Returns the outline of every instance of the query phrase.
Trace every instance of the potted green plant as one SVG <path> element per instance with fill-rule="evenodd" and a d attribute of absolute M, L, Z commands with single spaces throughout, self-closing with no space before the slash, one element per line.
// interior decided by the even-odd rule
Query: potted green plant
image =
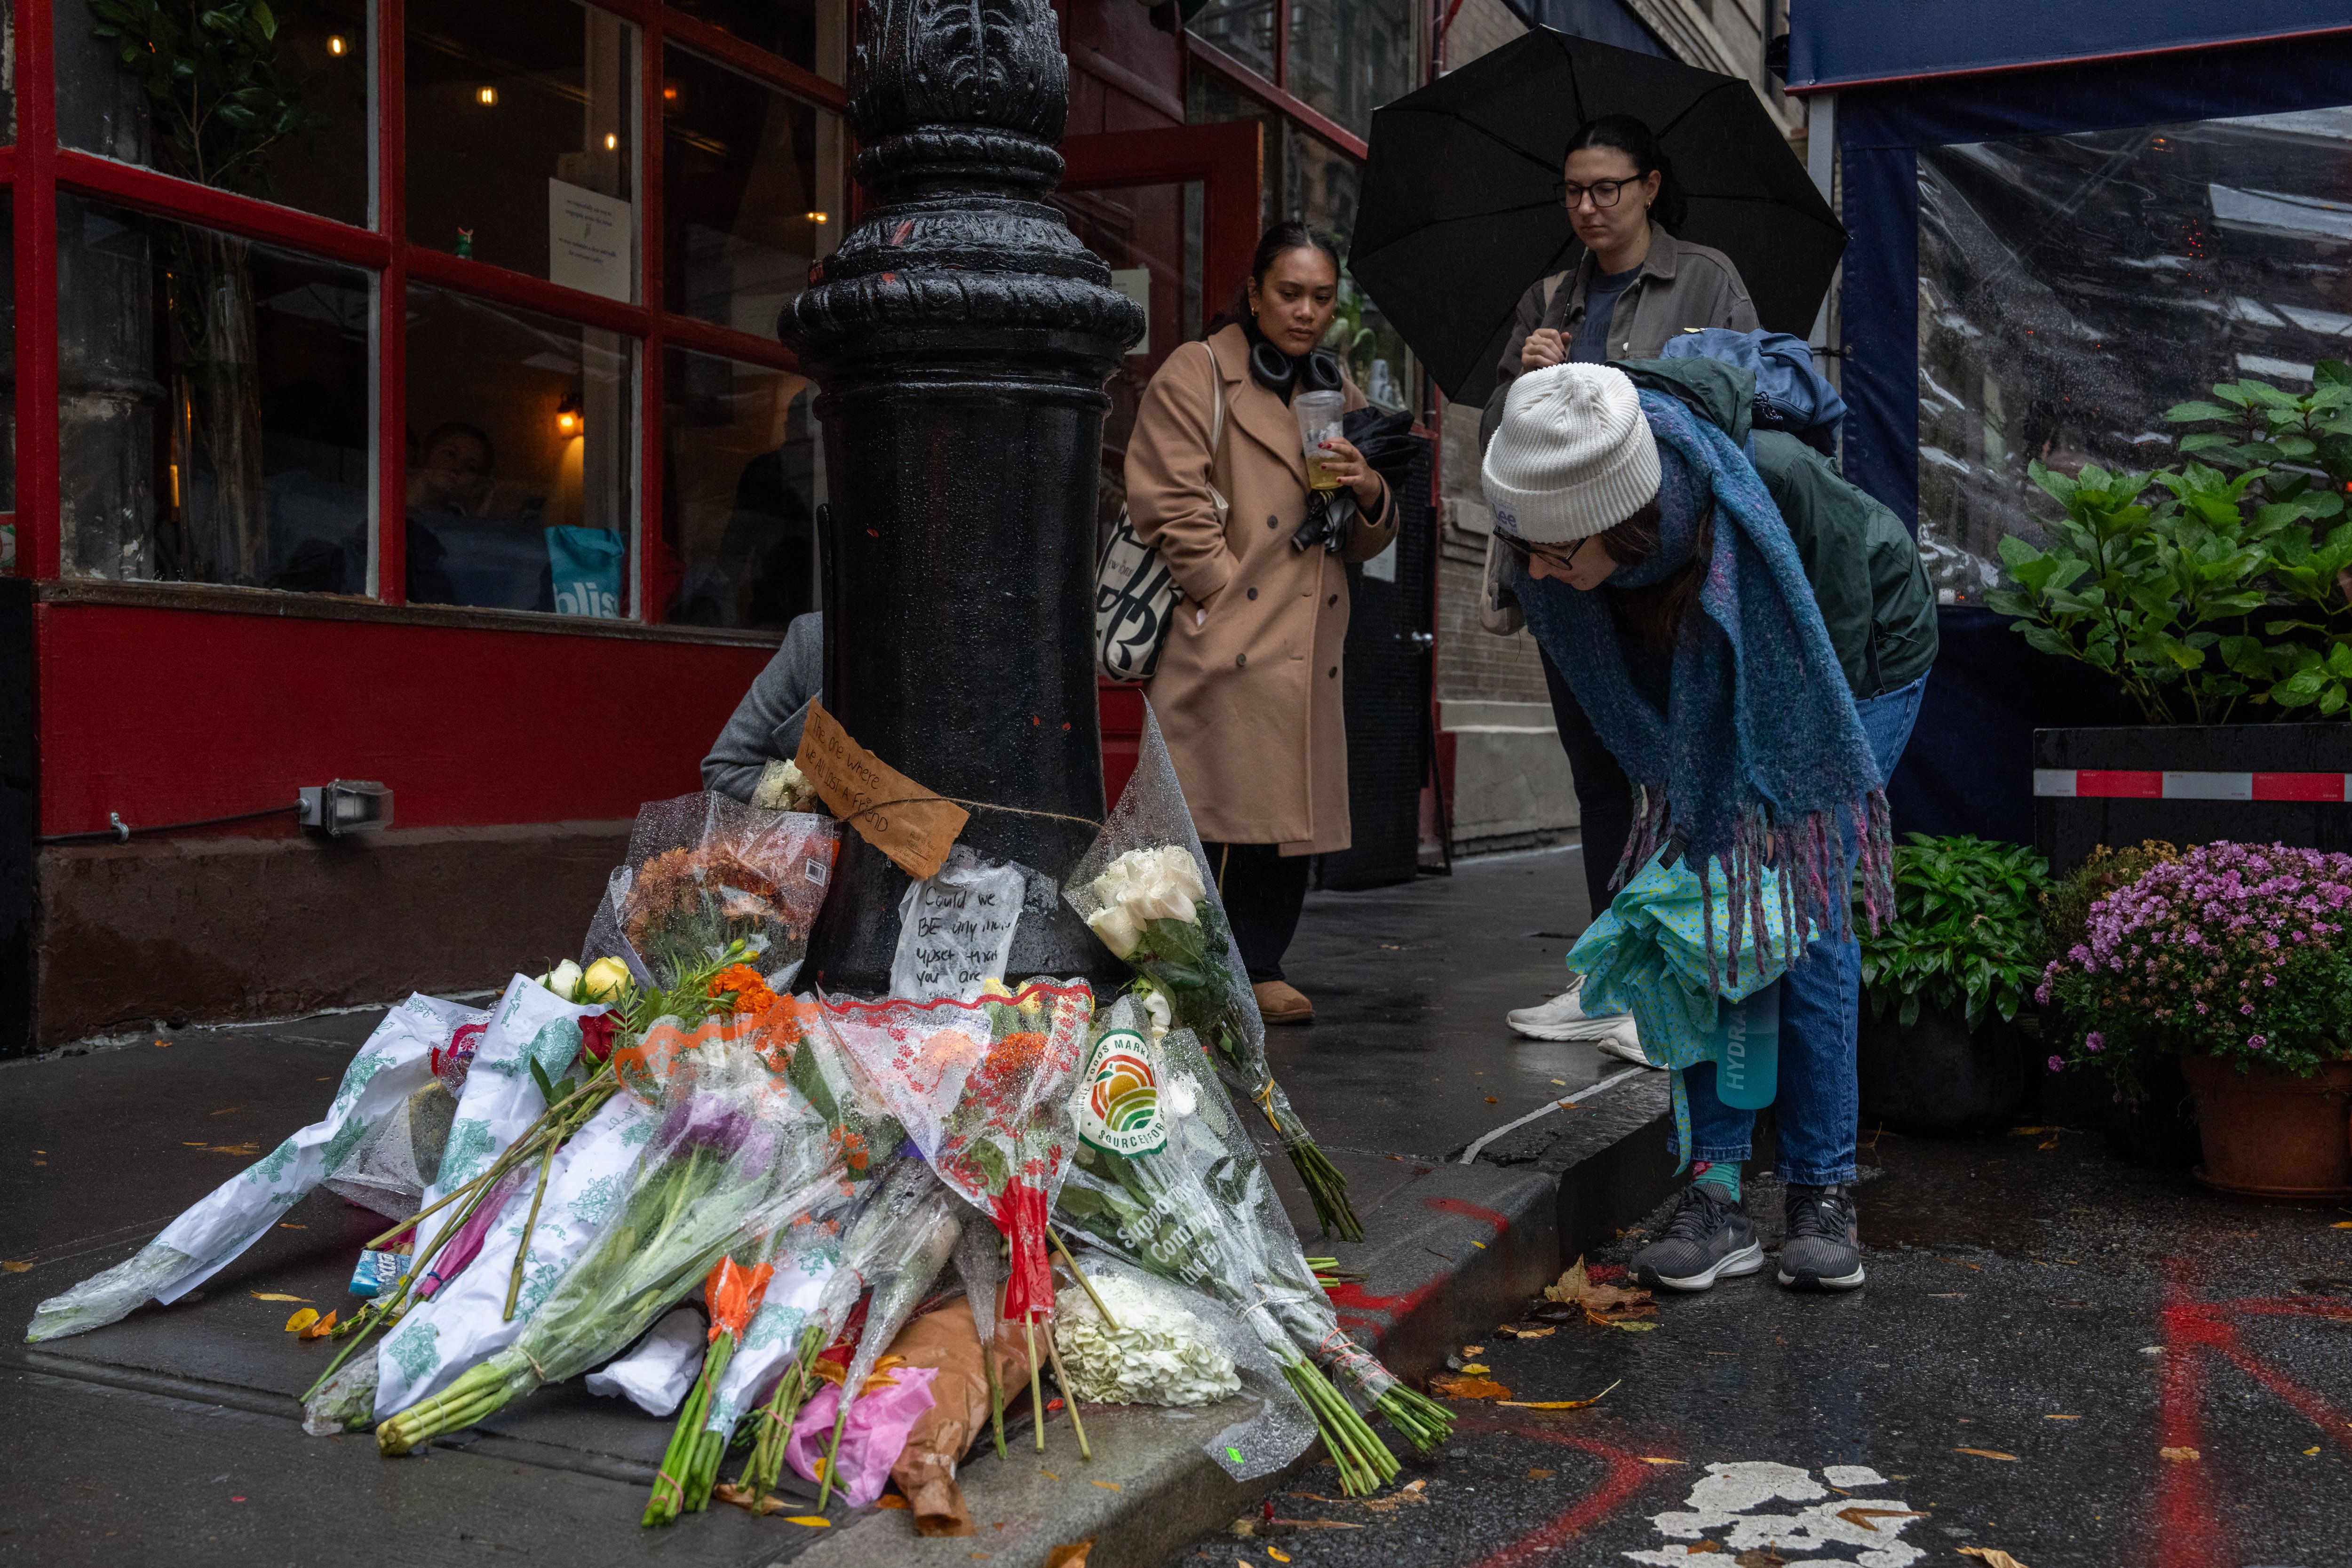
<path fill-rule="evenodd" d="M 2147 1063 L 2141 1081 L 2128 1096 L 2094 1075 L 2040 1072 L 2038 1120 L 2076 1127 L 2100 1127 L 2115 1153 L 2141 1164 L 2184 1172 L 2199 1163 L 2197 1131 L 2186 1082 L 2174 1058 L 2165 1055 Z M 2167 841 L 2147 840 L 2132 846 L 2094 847 L 2084 860 L 2042 895 L 2043 952 L 2056 959 L 2089 943 L 2091 910 L 2102 899 L 2128 886 L 2154 866 L 2179 859 L 2180 849 Z M 2039 1032 L 2047 1040 L 2080 1039 L 2084 1029 L 2071 1026 L 2063 1010 L 2053 1001 L 2043 1004 Z"/>
<path fill-rule="evenodd" d="M 2224 841 L 2194 847 L 2090 905 L 2085 939 L 2052 962 L 2036 996 L 2062 1006 L 2070 1024 L 2068 1042 L 2050 1068 L 2100 1072 L 2126 1097 L 2145 1093 L 2154 1069 L 2176 1058 L 2195 1102 L 2204 1162 L 2199 1177 L 2216 1188 L 2253 1196 L 2338 1199 L 2352 1195 L 2352 1052 L 2344 1021 L 2352 997 L 2352 857 L 2275 844 L 2256 846 Z"/>
<path fill-rule="evenodd" d="M 1993 1125 L 2016 1109 L 2027 1086 L 2025 1048 L 2015 1024 L 2041 973 L 2040 898 L 2049 886 L 2042 858 L 2027 847 L 1964 836 L 1935 839 L 1914 832 L 1894 855 L 1895 919 L 1860 935 L 1862 977 L 1870 1012 L 1857 1031 L 1862 1118 L 1910 1132 L 1958 1132 Z"/>
<path fill-rule="evenodd" d="M 2089 466 L 2070 476 L 2032 463 L 2030 477 L 2060 505 L 2038 544 L 2011 536 L 1999 548 L 2015 588 L 1986 596 L 2038 650 L 2085 663 L 2111 676 L 2143 715 L 2145 725 L 2036 732 L 2037 838 L 2055 867 L 2071 867 L 2090 846 L 2158 837 L 2184 843 L 2254 835 L 2315 846 L 2352 837 L 2352 815 L 2340 777 L 2351 772 L 2352 660 L 2352 527 L 2344 490 L 2352 479 L 2352 365 L 2329 360 L 2315 366 L 2313 390 L 2298 395 L 2253 379 L 2214 385 L 2213 400 L 2178 404 L 2166 417 L 2185 428 L 2179 464 L 2139 473 Z"/>

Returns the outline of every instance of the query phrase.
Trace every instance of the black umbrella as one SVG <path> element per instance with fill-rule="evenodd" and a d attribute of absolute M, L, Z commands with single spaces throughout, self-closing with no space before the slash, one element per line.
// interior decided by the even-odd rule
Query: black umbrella
<path fill-rule="evenodd" d="M 1519 298 L 1540 278 L 1572 266 L 1581 254 L 1559 195 L 1567 141 L 1584 120 L 1612 113 L 1633 113 L 1653 127 L 1689 203 L 1678 237 L 1724 251 L 1740 270 L 1764 328 L 1809 334 L 1846 240 L 1843 229 L 1747 81 L 1541 27 L 1375 112 L 1349 270 L 1455 401 L 1484 403 Z"/>

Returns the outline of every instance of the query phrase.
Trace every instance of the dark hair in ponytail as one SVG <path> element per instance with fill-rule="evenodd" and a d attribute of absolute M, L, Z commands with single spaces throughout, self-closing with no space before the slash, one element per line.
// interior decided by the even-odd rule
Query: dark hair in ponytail
<path fill-rule="evenodd" d="M 1281 256 L 1299 248 L 1318 249 L 1331 260 L 1337 274 L 1344 267 L 1333 238 L 1298 219 L 1279 221 L 1265 231 L 1253 255 L 1249 275 L 1229 307 L 1208 323 L 1203 335 L 1211 335 L 1226 326 L 1248 320 L 1252 315 L 1248 296 L 1249 283 L 1261 283 Z"/>
<path fill-rule="evenodd" d="M 1624 153 L 1632 162 L 1640 179 L 1654 171 L 1661 174 L 1660 191 L 1651 209 L 1651 217 L 1670 232 L 1678 231 L 1686 215 L 1686 201 L 1671 164 L 1660 148 L 1657 138 L 1645 122 L 1631 114 L 1612 114 L 1586 121 L 1573 133 L 1562 155 L 1591 148 L 1612 149 Z"/>

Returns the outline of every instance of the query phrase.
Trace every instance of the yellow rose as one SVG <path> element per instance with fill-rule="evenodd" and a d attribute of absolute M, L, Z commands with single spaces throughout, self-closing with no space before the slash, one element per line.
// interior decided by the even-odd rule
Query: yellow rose
<path fill-rule="evenodd" d="M 586 994 L 592 1001 L 610 1001 L 632 977 L 625 963 L 616 957 L 605 957 L 590 965 L 583 977 Z"/>

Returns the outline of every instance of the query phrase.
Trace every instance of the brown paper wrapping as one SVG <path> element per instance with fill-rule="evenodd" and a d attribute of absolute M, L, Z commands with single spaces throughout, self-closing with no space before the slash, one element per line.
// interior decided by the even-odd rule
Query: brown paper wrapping
<path fill-rule="evenodd" d="M 910 1501 L 919 1532 L 927 1536 L 970 1535 L 978 1533 L 955 1477 L 957 1463 L 975 1443 L 987 1441 L 990 1424 L 990 1396 L 982 1352 L 969 1302 L 961 1297 L 909 1321 L 888 1349 L 910 1366 L 940 1369 L 931 1389 L 936 1404 L 919 1418 L 892 1469 L 892 1479 Z M 1031 1370 L 1023 1341 L 1000 1321 L 994 1348 L 1000 1384 L 1009 1404 L 1027 1389 Z"/>

